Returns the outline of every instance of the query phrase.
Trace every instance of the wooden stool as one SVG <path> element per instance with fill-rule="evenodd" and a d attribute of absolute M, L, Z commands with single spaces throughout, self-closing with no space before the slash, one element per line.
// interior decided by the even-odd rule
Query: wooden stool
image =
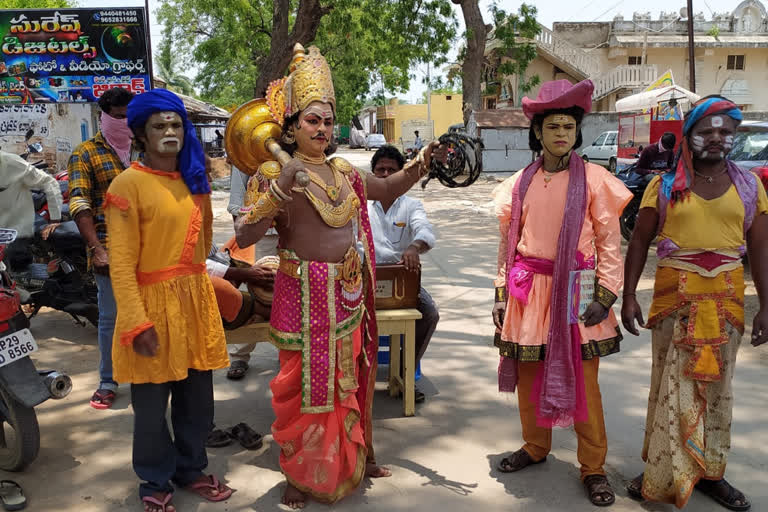
<path fill-rule="evenodd" d="M 391 396 L 396 396 L 400 391 L 403 395 L 403 416 L 414 416 L 415 410 L 415 321 L 423 317 L 417 309 L 394 309 L 392 310 L 376 310 L 376 316 L 379 335 L 390 335 L 389 390 Z M 403 371 L 404 377 L 400 377 L 400 354 L 401 350 L 400 341 L 401 334 L 404 339 L 404 366 Z"/>
<path fill-rule="evenodd" d="M 225 330 L 225 333 L 227 344 L 250 344 L 269 341 L 269 322 L 259 322 L 246 325 L 233 330 Z"/>

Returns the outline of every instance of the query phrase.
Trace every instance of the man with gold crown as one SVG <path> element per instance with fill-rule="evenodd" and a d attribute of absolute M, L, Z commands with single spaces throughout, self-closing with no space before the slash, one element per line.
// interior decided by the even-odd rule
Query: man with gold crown
<path fill-rule="evenodd" d="M 366 205 L 367 199 L 390 201 L 408 191 L 428 170 L 436 143 L 429 145 L 401 171 L 383 179 L 359 171 L 342 158 L 328 158 L 335 150 L 332 140 L 336 104 L 330 69 L 317 48 L 296 46 L 288 77 L 272 83 L 266 94 L 272 117 L 283 125 L 281 147 L 292 157 L 277 175 L 273 161 L 264 164 L 257 175 L 262 183 L 252 178 L 243 212 L 236 225 L 237 243 L 245 247 L 259 240 L 273 224 L 278 231 L 280 264 L 275 280 L 270 335 L 272 343 L 280 349 L 280 372 L 271 383 L 276 420 L 272 427 L 274 439 L 281 447 L 280 463 L 288 484 L 282 502 L 293 508 L 303 508 L 308 497 L 331 504 L 354 491 L 364 477 L 389 477 L 389 470 L 376 464 L 372 445 L 371 416 L 378 347 L 374 307 L 375 255 Z M 303 173 L 311 179 L 302 182 Z"/>

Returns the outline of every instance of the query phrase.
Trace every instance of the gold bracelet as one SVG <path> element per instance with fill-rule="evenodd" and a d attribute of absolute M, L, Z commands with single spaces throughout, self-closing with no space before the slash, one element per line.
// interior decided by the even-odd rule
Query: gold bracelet
<path fill-rule="evenodd" d="M 501 287 L 496 287 L 495 290 L 495 302 L 504 302 L 506 303 L 508 298 L 506 285 Z"/>

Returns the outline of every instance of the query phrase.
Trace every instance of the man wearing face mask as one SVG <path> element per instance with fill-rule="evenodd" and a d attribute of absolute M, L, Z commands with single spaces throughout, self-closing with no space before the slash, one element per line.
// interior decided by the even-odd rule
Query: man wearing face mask
<path fill-rule="evenodd" d="M 751 504 L 745 495 L 724 479 L 730 444 L 733 397 L 732 381 L 739 346 L 745 329 L 745 284 L 742 257 L 748 252 L 752 274 L 761 306 L 753 320 L 751 342 L 754 347 L 768 342 L 768 196 L 755 174 L 741 169 L 726 159 L 743 116 L 735 104 L 719 95 L 701 99 L 685 117 L 682 140 L 675 168 L 651 181 L 645 192 L 627 254 L 622 320 L 628 332 L 639 335 L 635 322 L 652 330 L 652 370 L 642 457 L 646 463 L 644 472 L 627 485 L 629 494 L 635 498 L 685 506 L 695 487 L 729 510 L 748 510 Z M 656 238 L 658 259 L 653 298 L 647 324 L 634 294 L 646 261 L 647 251 Z"/>
<path fill-rule="evenodd" d="M 214 290 L 206 270 L 206 259 L 212 244 L 212 215 L 209 184 L 206 177 L 204 152 L 180 98 L 166 89 L 156 89 L 135 97 L 127 110 L 128 122 L 143 153 L 143 162 L 136 162 L 112 181 L 107 194 L 106 218 L 111 246 L 109 262 L 118 311 L 113 346 L 115 379 L 131 384 L 131 398 L 134 414 L 133 467 L 141 480 L 140 495 L 148 512 L 168 511 L 173 489 L 172 483 L 209 501 L 223 501 L 233 492 L 214 476 L 202 473 L 207 464 L 205 445 L 214 412 L 212 370 L 228 367 L 225 337 Z M 170 394 L 173 439 L 165 417 Z"/>
<path fill-rule="evenodd" d="M 116 308 L 109 275 L 107 230 L 104 218 L 104 203 L 107 189 L 114 178 L 130 164 L 132 135 L 126 121 L 127 106 L 134 96 L 128 89 L 116 88 L 103 93 L 98 102 L 101 111 L 101 129 L 95 136 L 79 145 L 72 154 L 68 162 L 70 211 L 87 246 L 89 268 L 93 271 L 98 290 L 98 300 L 99 316 L 98 333 L 100 356 L 99 374 L 100 382 L 89 403 L 96 409 L 107 409 L 113 405 L 118 385 L 113 376 L 111 350 L 116 312 Z"/>
<path fill-rule="evenodd" d="M 279 269 L 275 279 L 270 335 L 272 341 L 280 350 L 280 371 L 271 384 L 276 421 L 271 425 L 274 438 L 281 448 L 280 465 L 288 483 L 282 501 L 291 508 L 304 508 L 308 497 L 331 504 L 354 491 L 364 477 L 388 477 L 391 471 L 376 464 L 372 444 L 371 416 L 378 344 L 373 293 L 375 256 L 366 203 L 367 199 L 390 202 L 407 191 L 427 172 L 436 144 L 430 144 L 419 156 L 393 175 L 381 179 L 359 171 L 343 158 L 328 158 L 335 150 L 332 140 L 336 101 L 329 65 L 316 47 L 306 49 L 296 44 L 288 78 L 272 83 L 266 95 L 273 119 L 283 122 L 281 147 L 294 158 L 283 167 L 277 180 L 265 180 L 265 190 L 259 190 L 257 178 L 250 181 L 246 202 L 235 228 L 238 243 L 242 248 L 258 241 L 274 223 L 278 234 Z M 293 180 L 299 170 L 307 173 L 311 182 L 302 188 Z"/>
<path fill-rule="evenodd" d="M 497 328 L 496 343 L 501 355 L 498 371 L 499 391 L 513 393 L 518 386 L 518 402 L 524 443 L 521 449 L 502 459 L 498 466 L 501 472 L 515 472 L 534 464 L 545 462 L 552 443 L 552 427 L 573 425 L 578 441 L 577 459 L 581 465 L 581 478 L 590 501 L 597 506 L 610 506 L 616 498 L 604 472 L 607 442 L 598 376 L 599 358 L 618 352 L 621 335 L 612 309 L 622 281 L 620 213 L 633 196 L 621 182 L 598 165 L 586 163 L 574 150 L 581 145 L 581 120 L 591 110 L 593 86 L 589 79 L 574 85 L 566 80 L 543 83 L 537 99 L 523 98 L 523 112 L 532 121 L 529 136 L 531 150 L 543 153 L 540 158 L 493 191 L 501 233 L 493 319 Z M 594 293 L 579 293 L 579 284 L 594 287 Z"/>

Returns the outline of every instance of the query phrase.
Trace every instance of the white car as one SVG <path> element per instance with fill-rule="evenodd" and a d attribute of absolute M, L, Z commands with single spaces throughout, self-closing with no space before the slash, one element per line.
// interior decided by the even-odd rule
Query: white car
<path fill-rule="evenodd" d="M 611 173 L 616 173 L 618 142 L 618 131 L 607 131 L 600 134 L 591 145 L 584 148 L 580 151 L 580 155 L 587 161 L 607 167 Z"/>
<path fill-rule="evenodd" d="M 369 134 L 366 138 L 365 147 L 366 151 L 373 149 L 379 148 L 387 144 L 386 140 L 384 135 L 379 133 L 375 133 L 373 134 Z"/>

